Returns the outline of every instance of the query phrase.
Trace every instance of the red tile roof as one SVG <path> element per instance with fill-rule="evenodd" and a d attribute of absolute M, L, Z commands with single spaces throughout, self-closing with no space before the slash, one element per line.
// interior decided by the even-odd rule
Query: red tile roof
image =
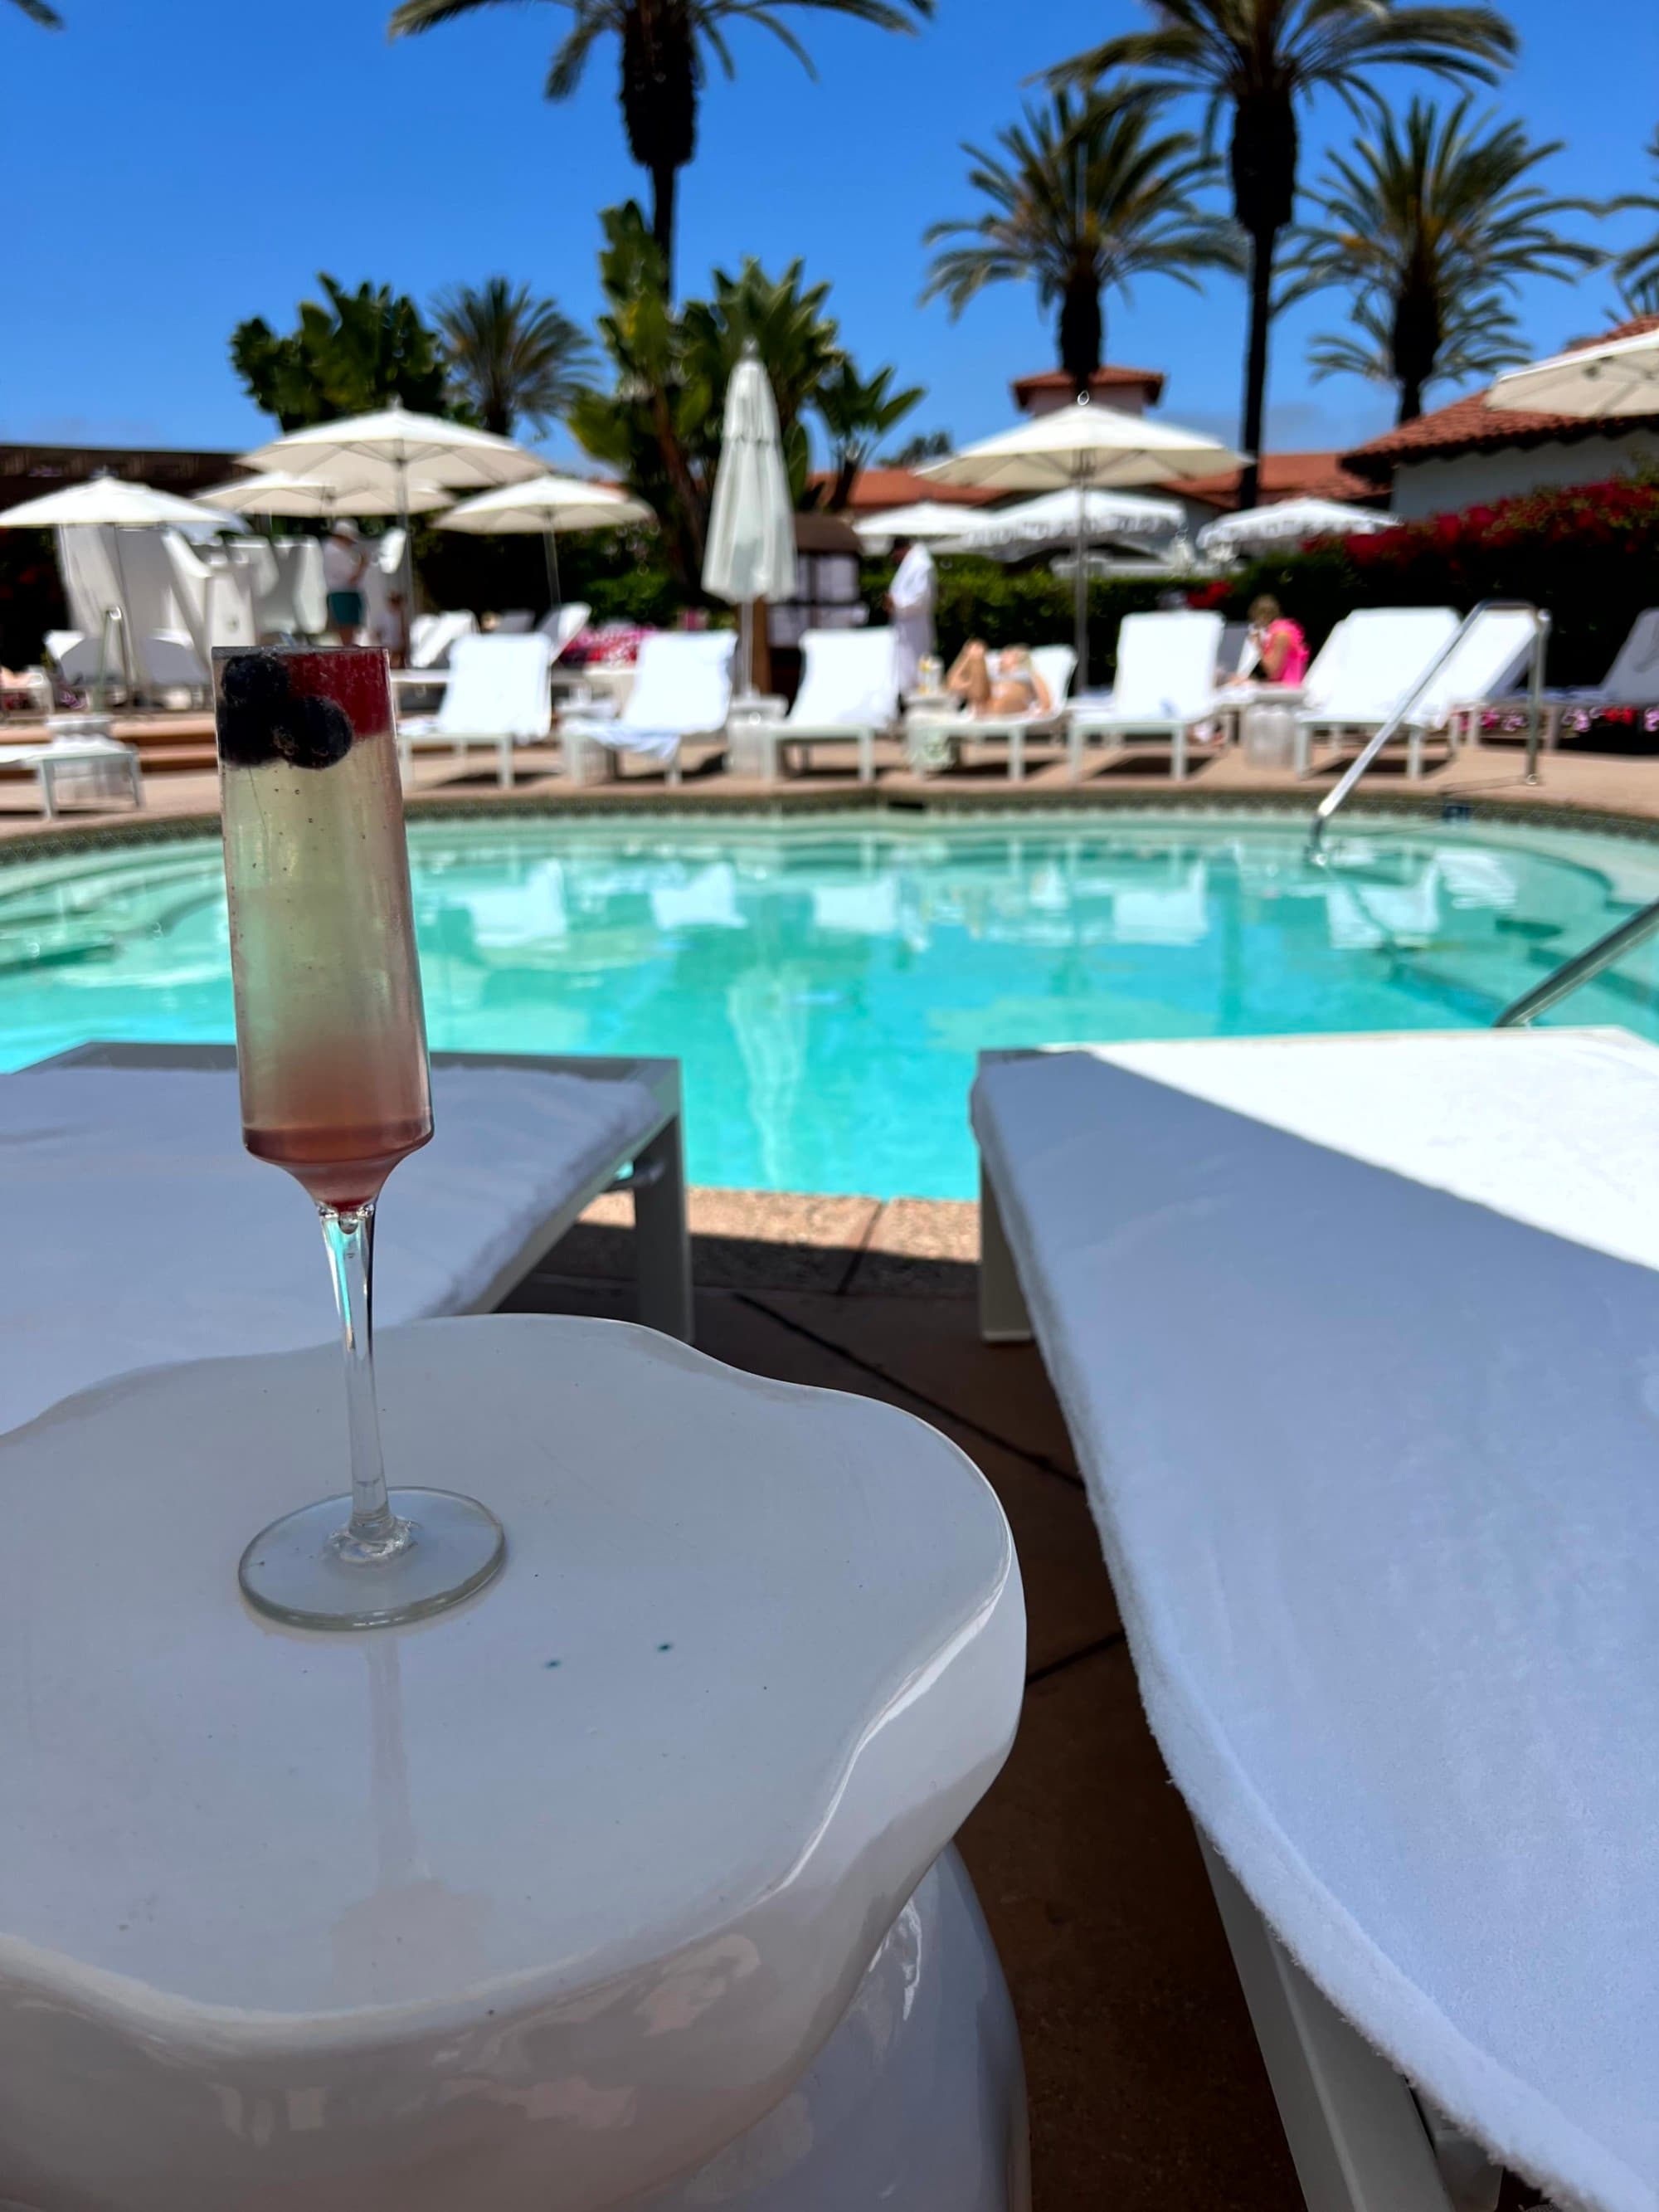
<path fill-rule="evenodd" d="M 1091 392 L 1100 394 L 1116 390 L 1141 389 L 1148 404 L 1156 405 L 1162 396 L 1166 380 L 1164 373 L 1115 365 L 1103 365 L 1090 380 Z M 1071 374 L 1061 369 L 1052 369 L 1015 380 L 1011 387 L 1016 406 L 1025 410 L 1036 395 L 1060 392 L 1070 397 L 1075 386 Z"/>
<path fill-rule="evenodd" d="M 1620 416 L 1615 420 L 1493 408 L 1489 403 L 1490 386 L 1399 426 L 1342 457 L 1342 464 L 1375 483 L 1388 483 L 1397 461 L 1426 456 L 1494 451 L 1659 428 L 1659 415 Z M 1659 317 L 1639 318 L 1564 349 L 1569 352 L 1659 330 Z"/>
<path fill-rule="evenodd" d="M 1263 453 L 1259 463 L 1258 500 L 1263 505 L 1297 497 L 1315 497 L 1367 505 L 1383 505 L 1387 495 L 1376 485 L 1350 471 L 1335 452 Z M 1227 511 L 1236 510 L 1239 501 L 1240 473 L 1232 472 L 1163 487 L 1171 493 L 1191 497 Z"/>
<path fill-rule="evenodd" d="M 866 516 L 885 510 L 924 501 L 975 507 L 1001 495 L 997 491 L 939 483 L 908 469 L 878 466 L 862 471 L 854 480 L 848 510 L 853 516 Z M 826 486 L 833 483 L 832 472 L 822 471 L 814 476 L 812 482 Z"/>

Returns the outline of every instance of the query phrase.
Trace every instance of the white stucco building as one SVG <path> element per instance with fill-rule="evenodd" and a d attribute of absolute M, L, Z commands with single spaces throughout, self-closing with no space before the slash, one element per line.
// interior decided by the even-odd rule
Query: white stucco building
<path fill-rule="evenodd" d="M 1343 457 L 1343 467 L 1377 486 L 1389 486 L 1389 510 L 1405 520 L 1462 509 L 1540 489 L 1603 482 L 1642 466 L 1659 467 L 1659 416 L 1586 422 L 1560 416 L 1495 410 L 1483 392 L 1463 398 L 1385 434 Z M 1620 338 L 1659 327 L 1659 317 L 1624 325 L 1603 336 Z"/>

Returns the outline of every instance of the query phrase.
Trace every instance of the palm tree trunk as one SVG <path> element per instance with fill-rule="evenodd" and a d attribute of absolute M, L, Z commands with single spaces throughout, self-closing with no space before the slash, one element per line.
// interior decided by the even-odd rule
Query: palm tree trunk
<path fill-rule="evenodd" d="M 1423 412 L 1423 384 L 1416 380 L 1405 380 L 1400 383 L 1396 427 L 1418 419 Z"/>
<path fill-rule="evenodd" d="M 1241 510 L 1248 510 L 1258 505 L 1262 430 L 1267 374 L 1273 265 L 1278 231 L 1271 229 L 1251 234 L 1249 318 L 1241 445 L 1248 458 L 1242 473 L 1239 501 Z"/>
<path fill-rule="evenodd" d="M 672 303 L 675 289 L 674 252 L 676 211 L 677 167 L 671 161 L 652 165 L 650 172 L 653 187 L 653 234 L 664 258 L 666 299 Z"/>

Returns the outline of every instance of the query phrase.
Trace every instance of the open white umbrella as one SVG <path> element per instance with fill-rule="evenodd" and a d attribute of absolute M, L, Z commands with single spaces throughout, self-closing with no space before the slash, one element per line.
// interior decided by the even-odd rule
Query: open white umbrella
<path fill-rule="evenodd" d="M 1487 404 L 1499 410 L 1548 413 L 1588 419 L 1617 416 L 1659 414 L 1659 328 L 1634 336 L 1578 348 L 1507 373 L 1498 378 L 1487 395 Z"/>
<path fill-rule="evenodd" d="M 397 404 L 368 415 L 301 428 L 240 458 L 247 466 L 277 471 L 304 480 L 341 476 L 343 465 L 360 460 L 390 467 L 399 496 L 396 513 L 406 525 L 410 485 L 416 483 L 457 491 L 477 491 L 539 475 L 543 465 L 511 441 L 460 423 L 412 412 Z M 413 611 L 412 557 L 405 529 L 406 607 Z"/>
<path fill-rule="evenodd" d="M 937 501 L 923 501 L 873 513 L 854 520 L 852 526 L 862 545 L 870 552 L 885 552 L 896 539 L 902 538 L 930 544 L 957 538 L 978 511 L 972 507 Z"/>
<path fill-rule="evenodd" d="M 457 506 L 442 519 L 440 527 L 477 534 L 544 534 L 550 592 L 553 606 L 561 605 L 556 532 L 595 530 L 651 520 L 653 512 L 643 501 L 610 487 L 586 479 L 548 474 L 488 492 Z"/>
<path fill-rule="evenodd" d="M 1304 496 L 1226 515 L 1206 526 L 1198 535 L 1199 549 L 1210 555 L 1229 554 L 1322 535 L 1346 536 L 1374 534 L 1393 526 L 1392 517 L 1343 502 Z"/>
<path fill-rule="evenodd" d="M 142 483 L 102 474 L 0 512 L 0 527 L 228 527 L 224 515 L 214 509 Z"/>
<path fill-rule="evenodd" d="M 1055 544 L 1075 544 L 1079 497 L 1083 505 L 1084 527 L 1089 544 L 1112 539 L 1174 540 L 1185 532 L 1185 512 L 1176 501 L 1091 489 L 1079 493 L 1069 490 L 1050 492 L 1002 507 L 958 514 L 951 550 L 1015 559 Z"/>
<path fill-rule="evenodd" d="M 704 589 L 742 609 L 743 696 L 753 695 L 753 607 L 756 599 L 785 599 L 793 592 L 796 580 L 794 520 L 773 393 L 752 340 L 748 342 L 728 384 L 722 432 L 722 447 L 713 500 L 702 577 Z"/>
<path fill-rule="evenodd" d="M 394 473 L 387 468 L 378 477 L 296 477 L 283 471 L 267 471 L 211 489 L 202 495 L 203 502 L 231 514 L 293 518 L 331 519 L 336 516 L 365 517 L 428 513 L 450 505 L 453 493 L 428 483 L 412 480 L 400 487 Z"/>
<path fill-rule="evenodd" d="M 1097 404 L 1082 397 L 1073 404 L 1030 418 L 1012 428 L 925 467 L 918 472 L 934 481 L 1032 493 L 1067 487 L 1076 497 L 1074 615 L 1079 690 L 1086 689 L 1088 668 L 1085 490 L 1118 489 L 1206 476 L 1240 466 L 1243 457 L 1201 432 Z"/>

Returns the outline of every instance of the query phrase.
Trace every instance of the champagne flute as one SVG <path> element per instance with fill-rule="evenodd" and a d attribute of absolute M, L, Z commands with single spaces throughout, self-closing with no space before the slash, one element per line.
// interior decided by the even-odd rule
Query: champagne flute
<path fill-rule="evenodd" d="M 240 1587 L 255 1608 L 293 1626 L 357 1629 L 392 1625 L 441 1611 L 483 1587 L 501 1567 L 506 1541 L 499 1522 L 481 1504 L 445 1491 L 386 1487 L 374 1375 L 371 1307 L 374 1205 L 391 1170 L 433 1134 L 428 1060 L 387 663 L 378 648 L 216 650 L 215 692 L 244 1143 L 254 1156 L 288 1170 L 313 1199 L 322 1224 L 343 1333 L 351 1491 L 290 1512 L 252 1540 L 240 1562 Z"/>

